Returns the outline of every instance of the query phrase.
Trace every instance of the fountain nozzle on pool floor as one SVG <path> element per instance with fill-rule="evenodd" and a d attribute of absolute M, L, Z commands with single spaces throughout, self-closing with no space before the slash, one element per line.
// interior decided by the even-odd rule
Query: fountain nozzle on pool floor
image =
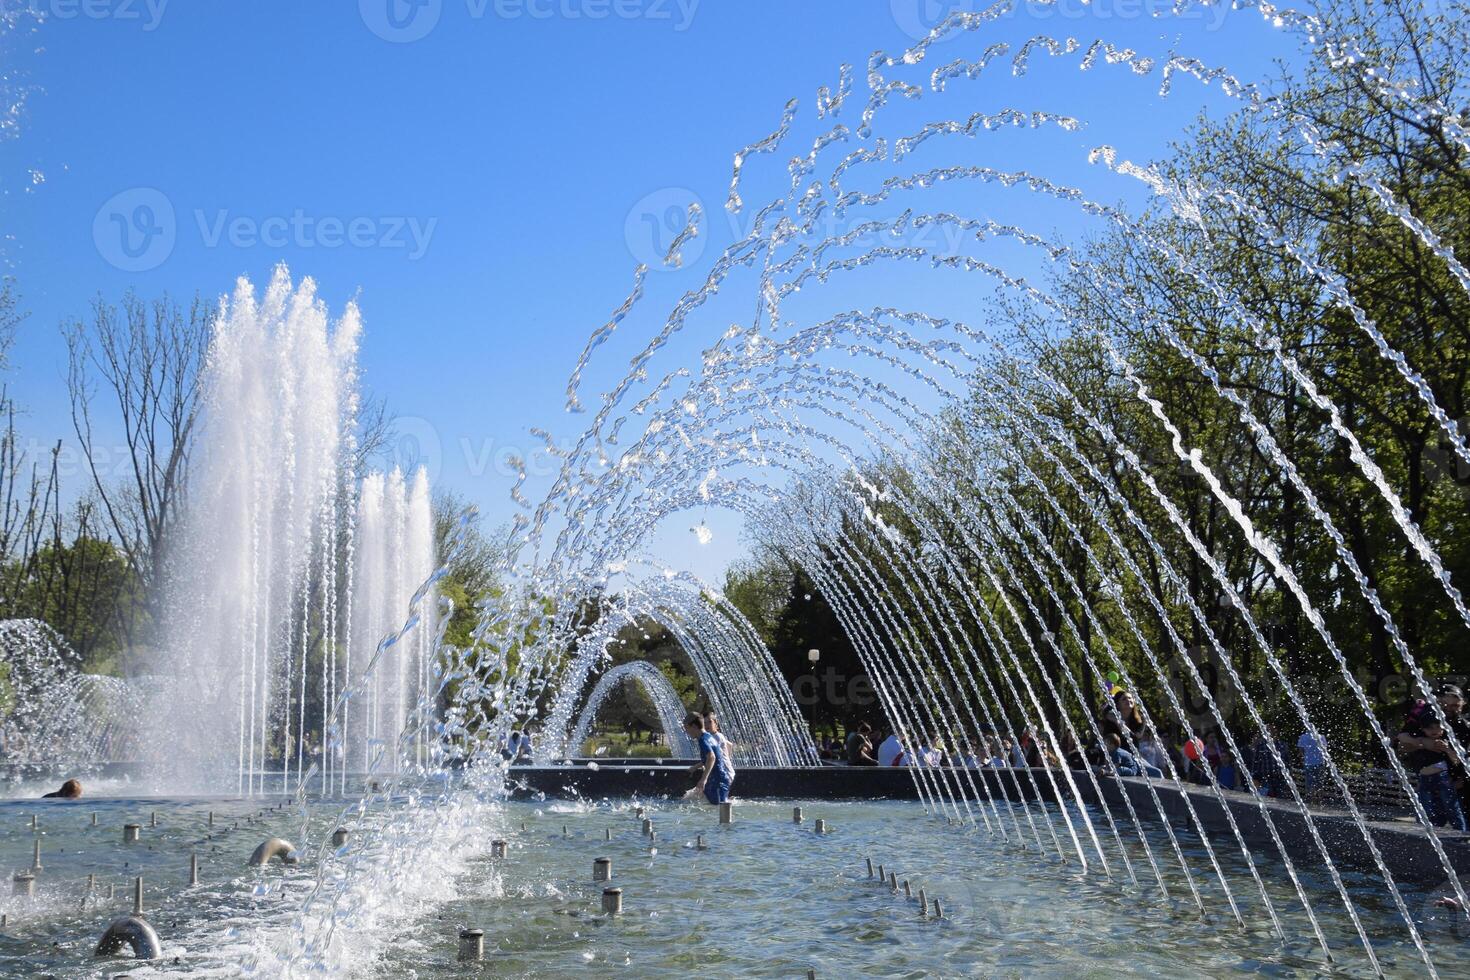
<path fill-rule="evenodd" d="M 108 926 L 95 950 L 94 956 L 112 956 L 125 945 L 129 946 L 137 959 L 156 959 L 162 955 L 161 944 L 156 932 L 150 924 L 136 915 L 116 919 Z"/>
<path fill-rule="evenodd" d="M 267 864 L 274 858 L 279 858 L 282 864 L 289 865 L 296 865 L 299 859 L 295 848 L 291 843 L 281 838 L 270 838 L 259 845 L 251 855 L 248 864 L 253 867 L 263 866 Z"/>
<path fill-rule="evenodd" d="M 483 930 L 477 929 L 460 930 L 458 958 L 459 962 L 477 962 L 484 959 L 484 935 Z"/>

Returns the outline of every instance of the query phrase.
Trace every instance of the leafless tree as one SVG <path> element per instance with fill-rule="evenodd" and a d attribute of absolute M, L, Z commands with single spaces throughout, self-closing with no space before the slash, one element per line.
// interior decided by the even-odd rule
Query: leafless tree
<path fill-rule="evenodd" d="M 33 570 L 40 551 L 60 521 L 58 497 L 57 459 L 59 446 L 50 453 L 49 465 L 28 457 L 21 447 L 15 423 L 15 407 L 9 396 L 0 390 L 0 412 L 5 416 L 5 428 L 0 434 L 0 568 L 0 619 L 16 615 L 20 592 Z"/>
<path fill-rule="evenodd" d="M 18 589 L 34 563 L 38 552 L 47 537 L 47 526 L 56 521 L 57 481 L 56 451 L 51 452 L 49 466 L 25 453 L 16 426 L 16 406 L 5 389 L 0 388 L 0 415 L 5 423 L 0 435 L 0 563 L 6 571 L 0 584 L 0 618 L 14 614 Z M 17 328 L 23 319 L 12 281 L 0 281 L 0 368 L 4 367 Z"/>
<path fill-rule="evenodd" d="M 129 293 L 117 307 L 98 299 L 90 323 L 76 321 L 64 329 L 69 355 L 68 385 L 74 427 L 89 468 L 102 517 L 138 581 L 155 621 L 168 537 L 181 515 L 187 492 L 187 463 L 200 407 L 200 382 L 216 311 L 196 297 L 187 312 L 165 297 L 150 304 Z M 105 443 L 113 434 L 95 425 L 94 402 L 100 393 L 121 430 L 116 453 Z"/>
<path fill-rule="evenodd" d="M 16 329 L 24 319 L 24 315 L 19 308 L 19 302 L 12 279 L 6 278 L 0 281 L 0 369 L 8 368 L 8 355 L 14 339 Z"/>
<path fill-rule="evenodd" d="M 352 473 L 359 478 L 367 472 L 374 458 L 388 456 L 394 437 L 395 416 L 388 410 L 386 402 L 382 397 L 364 392 L 357 411 L 354 453 L 352 463 Z"/>

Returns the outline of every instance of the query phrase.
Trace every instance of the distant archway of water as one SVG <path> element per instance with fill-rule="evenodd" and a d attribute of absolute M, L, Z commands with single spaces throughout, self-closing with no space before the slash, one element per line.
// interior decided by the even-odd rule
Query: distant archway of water
<path fill-rule="evenodd" d="M 615 666 L 599 678 L 577 718 L 563 751 L 564 755 L 576 755 L 586 741 L 598 712 L 609 697 L 623 685 L 636 684 L 647 694 L 655 708 L 672 754 L 677 758 L 692 758 L 697 754 L 694 745 L 683 730 L 684 706 L 668 678 L 654 665 L 647 661 L 633 661 Z"/>
<path fill-rule="evenodd" d="M 551 667 L 554 696 L 546 715 L 546 730 L 566 733 L 579 697 L 593 671 L 622 640 L 617 635 L 623 628 L 638 629 L 648 622 L 668 631 L 690 662 L 709 705 L 719 718 L 723 733 L 738 745 L 741 761 L 746 765 L 810 766 L 819 764 L 816 748 L 793 695 L 765 647 L 744 615 L 725 599 L 684 573 L 653 576 L 603 609 L 595 628 L 576 639 Z M 537 748 L 537 758 L 545 762 L 555 755 L 558 747 L 544 746 Z M 581 743 L 573 738 L 563 751 L 575 752 Z"/>

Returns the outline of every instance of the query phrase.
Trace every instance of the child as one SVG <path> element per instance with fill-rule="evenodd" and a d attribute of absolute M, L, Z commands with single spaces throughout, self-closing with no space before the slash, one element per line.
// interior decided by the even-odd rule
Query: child
<path fill-rule="evenodd" d="M 691 797 L 702 793 L 711 805 L 727 802 L 735 774 L 733 766 L 724 751 L 724 744 L 719 735 L 706 731 L 701 714 L 690 712 L 683 723 L 687 735 L 697 743 L 702 765 L 698 783 L 687 795 Z"/>

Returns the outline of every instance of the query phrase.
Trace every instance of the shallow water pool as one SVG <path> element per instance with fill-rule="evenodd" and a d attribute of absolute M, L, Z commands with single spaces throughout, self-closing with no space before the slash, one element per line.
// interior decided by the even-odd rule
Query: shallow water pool
<path fill-rule="evenodd" d="M 165 799 L 0 802 L 0 859 L 13 871 L 29 867 L 37 838 L 43 852 L 34 901 L 0 894 L 0 976 L 61 978 L 304 975 L 390 978 L 625 976 L 633 977 L 968 976 L 1218 976 L 1246 971 L 1270 976 L 1373 975 L 1331 880 L 1318 868 L 1302 875 L 1337 964 L 1330 969 L 1282 865 L 1257 855 L 1257 870 L 1286 938 L 1274 933 L 1260 889 L 1241 855 L 1216 839 L 1217 875 L 1201 842 L 1179 831 L 1182 862 L 1160 824 L 1147 824 L 1146 845 L 1123 824 L 1119 842 L 1096 820 L 1111 876 L 1084 840 L 1092 866 L 1083 871 L 1058 810 L 996 810 L 1007 836 L 936 820 L 914 802 L 801 802 L 805 822 L 793 824 L 791 802 L 738 802 L 729 827 L 706 804 L 644 801 L 656 837 L 644 837 L 634 801 L 501 803 L 458 791 L 365 806 L 321 799 L 302 809 L 259 800 Z M 1345 871 L 1344 878 L 1386 975 L 1428 975 L 1380 881 Z M 1403 892 L 1443 977 L 1470 977 L 1470 928 L 1464 918 L 1434 905 L 1439 890 L 1407 886 Z M 130 909 L 132 878 L 145 877 L 147 916 L 162 938 L 165 958 L 147 963 L 91 955 L 106 922 Z M 270 836 L 309 842 L 297 867 L 246 868 L 253 847 Z M 606 917 L 591 870 L 596 857 L 610 857 L 625 911 Z M 487 958 L 477 965 L 456 962 L 461 928 L 484 929 Z M 909 882 L 910 898 L 867 876 L 867 857 Z M 355 827 L 341 851 L 317 846 L 340 821 Z M 943 905 L 943 918 L 919 913 L 919 889 Z M 200 855 L 201 884 L 188 886 L 189 854 Z M 141 823 L 139 843 L 122 843 L 122 824 Z M 490 841 L 507 839 L 507 857 L 492 859 Z M 325 895 L 307 916 L 299 913 L 309 894 Z M 334 887 L 315 891 L 319 874 Z"/>
<path fill-rule="evenodd" d="M 1219 854 L 1222 870 L 1245 925 L 1236 924 L 1221 884 L 1198 840 L 1180 835 L 1189 877 L 1157 825 L 1147 834 L 1158 876 L 1142 843 L 1103 839 L 1114 877 L 1038 851 L 1034 837 L 1027 848 L 928 816 L 913 802 L 803 803 L 804 823 L 793 824 L 791 803 L 739 803 L 732 826 L 719 826 L 715 808 L 689 803 L 645 804 L 657 837 L 648 841 L 631 802 L 510 804 L 488 832 L 509 840 L 506 860 L 476 859 L 456 886 L 458 896 L 406 930 L 376 970 L 379 977 L 602 976 L 816 976 L 1200 976 L 1252 972 L 1276 976 L 1315 976 L 1329 969 L 1282 868 L 1257 857 L 1266 891 L 1283 924 L 1284 940 L 1273 933 L 1259 888 L 1240 855 Z M 1380 885 L 1345 874 L 1384 970 L 1391 975 L 1427 975 Z M 1303 872 L 1341 975 L 1373 975 L 1359 941 L 1325 873 Z M 1432 889 L 1404 892 L 1424 927 L 1440 976 L 1470 976 L 1470 953 L 1454 915 L 1434 908 Z M 600 913 L 602 884 L 592 881 L 593 860 L 610 857 L 625 910 L 613 918 Z M 459 928 L 484 929 L 487 959 L 476 967 L 455 963 Z M 911 899 L 867 877 L 868 857 L 909 882 Z M 919 914 L 918 889 L 943 903 L 943 919 Z M 1188 879 L 1192 878 L 1206 911 L 1200 914 Z M 1066 847 L 1066 826 L 1058 817 L 1053 825 Z M 828 822 L 826 836 L 813 832 L 818 816 Z M 1128 878 L 1123 849 L 1139 884 Z"/>

